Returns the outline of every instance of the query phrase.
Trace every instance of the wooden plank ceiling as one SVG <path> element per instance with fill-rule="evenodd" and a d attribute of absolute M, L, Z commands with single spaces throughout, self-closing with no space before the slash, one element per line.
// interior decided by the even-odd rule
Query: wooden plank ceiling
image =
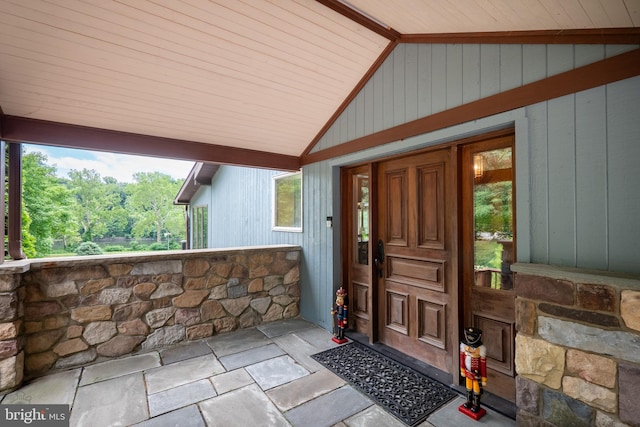
<path fill-rule="evenodd" d="M 337 1 L 291 0 L 72 0 L 56 1 L 34 0 L 0 0 L 0 109 L 5 116 L 3 136 L 26 124 L 17 118 L 34 119 L 162 138 L 148 140 L 143 149 L 127 143 L 113 144 L 114 150 L 150 154 L 154 144 L 185 142 L 183 150 L 168 150 L 174 157 L 195 160 L 216 161 L 216 151 L 205 155 L 192 144 L 245 150 L 248 158 L 260 151 L 290 159 L 300 156 L 392 42 L 385 31 L 377 32 L 334 10 L 345 6 Z M 640 20 L 640 0 L 406 0 L 395 2 L 383 0 L 350 0 L 350 4 L 380 26 L 398 35 L 533 30 L 637 27 Z M 271 159 L 270 164 L 246 160 L 246 164 L 278 167 Z M 65 145 L 63 140 L 46 141 L 46 136 L 39 136 L 40 142 Z M 83 146 L 77 140 L 69 146 Z M 226 159 L 224 163 L 244 163 Z"/>
<path fill-rule="evenodd" d="M 563 30 L 577 29 L 637 27 L 640 23 L 640 1 L 636 0 L 437 0 L 411 0 L 393 1 L 349 0 L 350 4 L 369 15 L 380 19 L 386 24 L 402 34 L 457 33 L 508 31 Z"/>

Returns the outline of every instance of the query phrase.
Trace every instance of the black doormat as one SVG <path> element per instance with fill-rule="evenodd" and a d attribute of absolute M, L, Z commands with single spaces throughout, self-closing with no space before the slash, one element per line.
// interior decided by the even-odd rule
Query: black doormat
<path fill-rule="evenodd" d="M 434 411 L 457 395 L 454 391 L 440 383 L 373 350 L 356 341 L 312 355 L 311 357 L 342 378 L 352 386 L 365 394 L 391 414 L 406 424 L 412 427 L 422 422 Z"/>

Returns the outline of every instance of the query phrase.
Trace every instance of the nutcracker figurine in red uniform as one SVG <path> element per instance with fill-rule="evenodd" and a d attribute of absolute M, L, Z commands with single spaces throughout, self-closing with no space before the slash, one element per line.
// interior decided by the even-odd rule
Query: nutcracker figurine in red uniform
<path fill-rule="evenodd" d="M 466 379 L 467 401 L 459 407 L 459 410 L 474 419 L 477 420 L 486 414 L 486 410 L 480 407 L 480 399 L 483 392 L 483 386 L 486 386 L 487 379 L 486 358 L 486 348 L 482 343 L 482 332 L 479 328 L 468 327 L 464 329 L 464 340 L 460 345 L 460 375 Z"/>
<path fill-rule="evenodd" d="M 331 313 L 333 318 L 334 326 L 334 337 L 331 339 L 338 344 L 342 344 L 348 341 L 344 336 L 345 329 L 347 328 L 347 305 L 346 301 L 347 293 L 341 286 L 336 293 L 336 300 L 335 305 L 332 309 Z"/>

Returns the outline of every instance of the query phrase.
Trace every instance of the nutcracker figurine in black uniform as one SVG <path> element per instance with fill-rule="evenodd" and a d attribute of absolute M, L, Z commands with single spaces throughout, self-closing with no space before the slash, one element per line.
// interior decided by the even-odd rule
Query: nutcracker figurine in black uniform
<path fill-rule="evenodd" d="M 480 407 L 480 399 L 483 392 L 483 386 L 486 386 L 487 379 L 486 358 L 486 348 L 482 343 L 482 332 L 479 328 L 468 327 L 464 329 L 464 340 L 460 345 L 460 375 L 466 379 L 467 400 L 464 404 L 460 405 L 459 410 L 473 419 L 477 420 L 486 414 L 486 410 Z"/>
<path fill-rule="evenodd" d="M 345 330 L 347 327 L 347 300 L 346 302 L 347 293 L 341 286 L 336 293 L 336 299 L 335 306 L 333 306 L 331 312 L 333 319 L 333 331 L 334 337 L 331 339 L 338 344 L 342 344 L 348 341 L 344 335 Z"/>

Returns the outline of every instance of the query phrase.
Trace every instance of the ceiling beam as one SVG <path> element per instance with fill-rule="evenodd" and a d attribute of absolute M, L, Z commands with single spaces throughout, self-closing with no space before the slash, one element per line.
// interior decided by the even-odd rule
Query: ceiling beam
<path fill-rule="evenodd" d="M 386 38 L 393 42 L 397 41 L 400 38 L 401 34 L 392 28 L 381 23 L 375 20 L 353 7 L 351 7 L 339 0 L 315 0 L 327 7 L 355 22 L 385 38 Z"/>
<path fill-rule="evenodd" d="M 14 116 L 4 115 L 0 117 L 1 138 L 7 141 L 38 144 L 108 152 L 166 158 L 198 162 L 213 163 L 291 171 L 300 170 L 300 159 L 295 156 L 188 141 L 95 128 Z"/>
<path fill-rule="evenodd" d="M 445 33 L 423 34 L 403 34 L 398 41 L 402 43 L 448 43 L 495 44 L 640 44 L 640 28 L 605 28 L 601 29 L 546 30 L 522 31 L 481 32 L 469 33 Z"/>
<path fill-rule="evenodd" d="M 302 166 L 368 149 L 478 119 L 593 88 L 640 75 L 640 48 L 562 73 L 500 93 L 393 127 L 316 152 L 302 156 Z"/>

